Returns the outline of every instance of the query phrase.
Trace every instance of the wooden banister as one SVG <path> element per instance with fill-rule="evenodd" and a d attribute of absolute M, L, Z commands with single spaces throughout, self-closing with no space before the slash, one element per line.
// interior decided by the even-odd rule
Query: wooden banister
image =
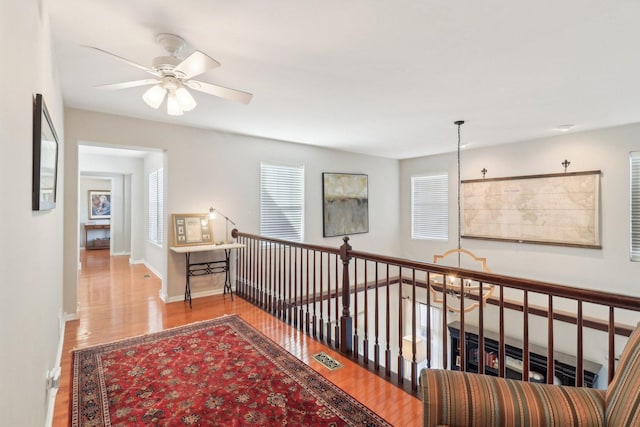
<path fill-rule="evenodd" d="M 546 382 L 552 382 L 556 369 L 554 358 L 558 322 L 576 325 L 575 350 L 575 385 L 583 385 L 585 328 L 608 333 L 608 380 L 613 379 L 616 336 L 629 336 L 634 326 L 614 322 L 616 309 L 640 312 L 640 298 L 600 291 L 435 264 L 353 250 L 346 236 L 340 248 L 285 241 L 242 232 L 234 228 L 232 235 L 247 247 L 238 251 L 236 270 L 236 291 L 239 296 L 273 314 L 312 337 L 335 347 L 348 357 L 413 393 L 417 391 L 418 353 L 426 355 L 426 363 L 429 367 L 433 358 L 432 343 L 437 340 L 444 367 L 466 369 L 472 350 L 478 352 L 473 356 L 479 360 L 487 350 L 486 335 L 497 336 L 496 370 L 486 369 L 483 363 L 478 363 L 477 372 L 482 373 L 498 372 L 502 376 L 507 375 L 508 356 L 513 360 L 513 349 L 506 350 L 507 326 L 512 330 L 511 320 L 522 316 L 521 349 L 522 375 L 526 380 L 531 373 L 530 349 L 545 345 L 544 354 L 535 356 L 539 367 L 541 357 L 549 359 L 545 366 Z M 427 288 L 429 282 L 443 294 L 442 307 L 446 307 L 446 298 L 479 300 L 478 294 L 460 292 L 461 287 L 448 286 L 447 277 L 453 277 L 495 287 L 498 294 L 489 297 L 471 312 L 452 314 L 443 309 L 438 326 L 431 321 L 431 314 L 436 304 Z M 418 298 L 424 298 L 427 315 L 424 348 L 417 347 Z M 530 316 L 546 319 L 546 342 L 531 343 Z M 458 318 L 460 339 L 457 349 L 450 347 L 446 331 L 448 325 Z M 554 308 L 554 301 L 560 298 L 576 302 L 576 313 Z M 589 316 L 585 303 L 608 309 L 608 319 Z M 477 330 L 477 348 L 466 348 L 467 330 Z M 485 319 L 489 308 L 499 321 L 485 331 L 488 323 Z M 547 305 L 537 305 L 530 302 L 532 295 L 546 297 Z M 402 348 L 403 336 L 410 336 L 414 343 L 409 347 Z M 429 280 L 438 275 L 446 279 L 438 286 Z M 513 299 L 514 291 L 521 291 L 522 300 Z M 459 360 L 454 360 L 453 350 L 459 351 Z M 412 305 L 405 310 L 405 301 L 410 301 Z M 433 335 L 435 329 L 440 329 L 439 336 Z"/>

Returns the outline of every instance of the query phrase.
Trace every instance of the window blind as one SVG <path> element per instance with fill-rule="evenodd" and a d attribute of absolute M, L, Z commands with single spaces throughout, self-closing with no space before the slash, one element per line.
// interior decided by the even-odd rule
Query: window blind
<path fill-rule="evenodd" d="M 164 231 L 163 230 L 164 219 L 163 210 L 163 169 L 161 168 L 155 171 L 154 171 L 149 174 L 149 207 L 148 230 L 148 237 L 151 242 L 162 244 Z"/>
<path fill-rule="evenodd" d="M 630 232 L 631 236 L 631 261 L 640 261 L 640 152 L 632 152 L 630 158 L 630 204 L 631 210 L 630 214 L 631 222 Z"/>
<path fill-rule="evenodd" d="M 412 188 L 412 239 L 425 239 L 448 240 L 448 175 L 444 174 L 439 175 L 417 176 L 411 178 Z"/>
<path fill-rule="evenodd" d="M 288 166 L 262 162 L 260 174 L 260 234 L 264 236 L 299 242 L 303 242 L 304 216 L 304 166 Z"/>

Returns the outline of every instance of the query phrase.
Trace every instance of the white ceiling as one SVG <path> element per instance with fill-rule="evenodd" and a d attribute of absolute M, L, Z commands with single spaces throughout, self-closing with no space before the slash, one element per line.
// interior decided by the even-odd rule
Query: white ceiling
<path fill-rule="evenodd" d="M 461 137 L 471 148 L 555 135 L 557 125 L 576 124 L 570 132 L 640 122 L 639 0 L 515 0 L 349 0 L 226 0 L 49 0 L 55 54 L 66 106 L 128 116 L 353 151 L 392 158 L 407 158 L 455 150 L 457 137 L 454 120 L 466 120 Z M 154 39 L 157 33 L 180 34 L 188 43 L 183 55 L 199 49 L 223 64 L 197 79 L 254 93 L 254 98 L 247 106 L 193 91 L 198 107 L 178 118 L 168 116 L 163 108 L 153 111 L 140 98 L 146 86 L 111 92 L 94 89 L 95 85 L 148 78 L 148 74 L 81 45 L 96 46 L 146 66 L 165 51 Z"/>

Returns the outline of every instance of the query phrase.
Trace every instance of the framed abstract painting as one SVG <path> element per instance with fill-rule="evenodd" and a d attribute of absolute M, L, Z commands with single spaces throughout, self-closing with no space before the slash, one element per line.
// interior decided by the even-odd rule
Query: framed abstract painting
<path fill-rule="evenodd" d="M 323 173 L 323 237 L 329 237 L 365 233 L 369 232 L 368 211 L 368 176 L 364 174 Z"/>

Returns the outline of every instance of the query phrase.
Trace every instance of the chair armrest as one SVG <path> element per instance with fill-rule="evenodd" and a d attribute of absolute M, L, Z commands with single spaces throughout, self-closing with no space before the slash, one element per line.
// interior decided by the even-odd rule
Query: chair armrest
<path fill-rule="evenodd" d="M 421 373 L 420 384 L 424 406 L 424 426 L 522 426 L 604 426 L 605 391 L 601 390 L 534 383 L 449 370 L 423 369 Z"/>

